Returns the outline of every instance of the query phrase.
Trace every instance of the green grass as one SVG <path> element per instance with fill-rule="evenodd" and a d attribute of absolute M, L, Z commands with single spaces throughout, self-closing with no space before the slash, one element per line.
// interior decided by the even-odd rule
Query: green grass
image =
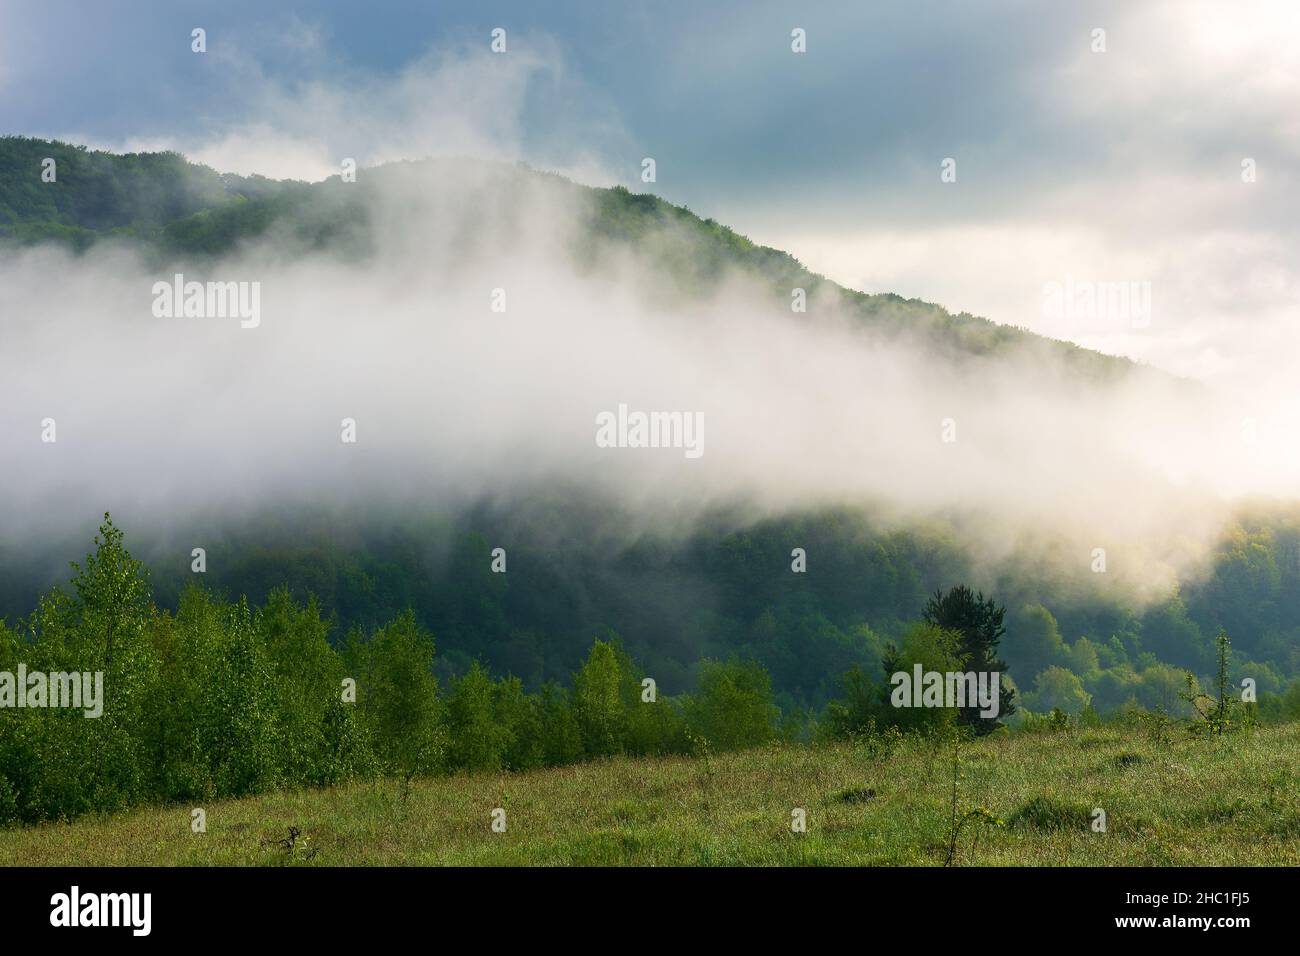
<path fill-rule="evenodd" d="M 0 863 L 30 865 L 943 865 L 953 785 L 950 753 L 910 738 L 884 756 L 871 757 L 862 745 L 779 746 L 708 758 L 617 759 L 537 772 L 417 780 L 405 801 L 399 783 L 384 780 L 319 791 L 281 793 L 206 805 L 207 833 L 191 833 L 189 805 L 0 832 Z M 1115 727 L 1041 734 L 1000 735 L 962 748 L 959 813 L 983 805 L 1000 823 L 972 820 L 962 829 L 956 861 L 959 865 L 1300 865 L 1300 725 L 1291 724 L 1222 739 L 1151 742 L 1139 731 Z M 809 832 L 795 835 L 789 827 L 793 808 L 806 809 Z M 1094 833 L 1088 825 L 1095 806 L 1106 810 L 1108 833 Z M 301 831 L 294 853 L 275 845 L 293 826 Z M 506 807 L 507 832 L 491 832 L 491 811 Z"/>

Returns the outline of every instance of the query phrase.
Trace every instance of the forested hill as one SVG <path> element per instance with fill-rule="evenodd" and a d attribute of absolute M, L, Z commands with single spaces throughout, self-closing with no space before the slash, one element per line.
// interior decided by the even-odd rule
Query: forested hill
<path fill-rule="evenodd" d="M 108 238 L 138 242 L 161 261 L 198 256 L 219 256 L 274 229 L 293 237 L 307 249 L 344 249 L 363 256 L 368 249 L 368 229 L 377 184 L 405 175 L 411 168 L 439 164 L 469 164 L 471 160 L 429 160 L 360 170 L 356 183 L 344 185 L 339 176 L 314 184 L 220 173 L 170 152 L 119 155 L 45 139 L 0 136 L 0 242 L 11 247 L 53 240 L 82 251 Z M 787 301 L 796 286 L 813 296 L 830 296 L 874 331 L 923 334 L 932 348 L 947 355 L 990 355 L 1011 347 L 1037 348 L 1067 364 L 1084 378 L 1110 380 L 1136 370 L 1134 363 L 928 303 L 891 294 L 866 294 L 846 289 L 805 268 L 790 254 L 754 243 L 725 226 L 649 194 L 587 187 L 517 164 L 472 162 L 478 168 L 496 170 L 490 189 L 518 188 L 521 176 L 580 196 L 588 213 L 587 232 L 577 240 L 586 254 L 597 239 L 623 245 L 687 295 L 707 294 L 731 269 L 746 273 Z M 53 158 L 58 176 L 53 184 L 42 180 L 42 163 Z"/>
<path fill-rule="evenodd" d="M 688 685 L 701 657 L 754 659 L 767 667 L 784 710 L 823 705 L 851 666 L 878 675 L 888 645 L 904 638 L 929 595 L 965 581 L 987 589 L 1009 610 L 1002 650 L 1028 710 L 1178 706 L 1184 668 L 1211 673 L 1216 631 L 1226 627 L 1234 640 L 1234 673 L 1300 709 L 1300 514 L 1272 508 L 1237 516 L 1208 560 L 1207 572 L 1151 604 L 1077 587 L 1030 560 L 996 574 L 971 559 L 945 527 L 900 530 L 875 523 L 866 510 L 807 509 L 752 523 L 702 521 L 683 541 L 632 535 L 610 545 L 608 529 L 633 526 L 582 490 L 540 489 L 513 509 L 488 507 L 453 515 L 412 508 L 381 520 L 369 511 L 287 513 L 273 505 L 241 526 L 196 515 L 167 517 L 164 527 L 130 529 L 152 567 L 159 605 L 174 608 L 191 576 L 190 547 L 203 540 L 214 560 L 205 581 L 226 594 L 261 601 L 280 584 L 301 600 L 316 595 L 338 641 L 353 626 L 372 630 L 408 608 L 437 636 L 440 666 L 462 674 L 475 659 L 535 686 L 568 675 L 598 636 L 615 631 L 629 651 L 674 692 Z M 370 248 L 371 204 L 383 198 L 375 184 L 430 168 L 421 162 L 361 171 L 355 184 L 282 182 L 221 174 L 171 153 L 114 155 L 47 141 L 0 137 L 0 257 L 48 240 L 82 252 L 109 239 L 133 243 L 160 264 L 228 254 L 248 240 L 275 234 L 289 255 L 311 250 L 365 257 Z M 807 271 L 796 260 L 652 196 L 582 186 L 522 167 L 496 164 L 487 190 L 535 183 L 585 199 L 586 229 L 577 243 L 619 243 L 683 296 L 708 295 L 733 269 L 749 273 L 788 304 L 792 286 L 837 297 L 867 328 L 926 336 L 936 355 L 983 357 L 1017 345 L 1058 355 L 1091 380 L 1128 375 L 1136 365 L 921 302 L 842 289 Z M 82 539 L 20 542 L 0 529 L 0 617 L 19 620 L 82 550 Z M 489 571 L 485 555 L 497 541 L 511 541 L 509 583 Z M 791 542 L 807 548 L 815 572 L 790 574 Z M 57 163 L 57 183 L 42 182 L 43 159 Z M 106 500 L 84 515 L 90 521 L 120 503 Z"/>

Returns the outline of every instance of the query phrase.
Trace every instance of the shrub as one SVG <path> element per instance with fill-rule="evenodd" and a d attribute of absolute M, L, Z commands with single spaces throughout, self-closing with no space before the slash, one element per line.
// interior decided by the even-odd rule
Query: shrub
<path fill-rule="evenodd" d="M 727 663 L 704 661 L 701 665 L 697 692 L 685 704 L 686 723 L 692 733 L 706 740 L 714 751 L 732 750 L 769 743 L 775 737 L 778 712 L 773 700 L 770 678 L 765 670 L 755 662 L 732 661 Z"/>

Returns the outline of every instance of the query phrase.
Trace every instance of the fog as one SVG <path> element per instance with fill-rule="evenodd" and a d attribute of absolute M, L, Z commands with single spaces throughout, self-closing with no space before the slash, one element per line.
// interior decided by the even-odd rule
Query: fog
<path fill-rule="evenodd" d="M 523 158 L 586 183 L 613 183 L 607 152 L 628 144 L 607 103 L 574 84 L 542 43 L 527 55 L 430 54 L 387 82 L 308 83 L 293 91 L 253 76 L 242 123 L 187 142 L 136 139 L 128 145 L 180 148 L 221 168 L 321 178 L 344 154 L 361 158 L 357 183 L 328 183 L 332 196 L 365 195 L 366 221 L 353 223 L 365 242 L 316 251 L 277 231 L 219 260 L 157 264 L 129 246 L 102 243 L 80 257 L 50 246 L 0 255 L 0 458 L 4 548 L 18 554 L 54 541 L 83 541 L 106 509 L 130 530 L 163 536 L 205 514 L 237 518 L 306 501 L 354 515 L 379 506 L 453 512 L 483 500 L 509 503 L 540 489 L 564 485 L 621 508 L 616 535 L 685 534 L 702 513 L 725 507 L 740 520 L 821 507 L 864 508 L 887 527 L 936 518 L 950 524 L 990 577 L 1009 564 L 1076 577 L 1083 587 L 1122 588 L 1138 600 L 1165 592 L 1174 574 L 1195 575 L 1232 510 L 1243 498 L 1291 495 L 1300 466 L 1290 435 L 1298 403 L 1285 382 L 1289 350 L 1259 361 L 1258 388 L 1227 393 L 1146 367 L 1104 385 L 1084 379 L 1040 347 L 955 359 L 921 336 L 875 334 L 825 295 L 793 313 L 788 290 L 773 291 L 750 275 L 724 276 L 707 295 L 685 289 L 645 251 L 609 244 L 586 247 L 589 192 L 510 165 Z M 619 410 L 681 413 L 700 425 L 698 458 L 679 448 L 599 448 L 597 422 Z M 257 284 L 257 317 L 174 317 L 156 307 L 156 284 L 171 285 L 177 272 L 187 281 Z M 523 129 L 540 86 L 547 101 L 581 100 L 565 121 Z M 440 160 L 380 169 L 370 164 L 431 155 Z M 1106 575 L 1093 574 L 1095 549 L 1106 549 Z M 654 236 L 655 249 L 673 248 L 677 236 Z M 356 442 L 344 442 L 345 419 L 354 422 Z"/>
<path fill-rule="evenodd" d="M 1147 369 L 1109 385 L 1090 384 L 1033 348 L 995 358 L 945 358 L 923 338 L 877 336 L 825 299 L 811 298 L 805 315 L 739 273 L 706 295 L 691 295 L 626 247 L 600 247 L 594 259 L 571 251 L 584 228 L 587 195 L 554 179 L 492 163 L 434 162 L 392 173 L 360 172 L 370 201 L 372 245 L 364 255 L 304 251 L 277 233 L 220 260 L 158 268 L 127 247 L 101 246 L 80 257 L 47 246 L 0 259 L 0 310 L 5 315 L 0 433 L 5 478 L 0 493 L 9 546 L 87 529 L 104 510 L 157 531 L 201 513 L 251 514 L 258 507 L 313 501 L 353 513 L 378 503 L 451 510 L 485 499 L 506 500 L 560 482 L 618 502 L 629 516 L 624 533 L 685 531 L 705 509 L 738 505 L 750 517 L 828 506 L 864 507 L 891 525 L 939 516 L 954 523 L 979 561 L 1055 560 L 1063 572 L 1089 576 L 1095 547 L 1107 549 L 1107 587 L 1120 583 L 1140 596 L 1160 593 L 1173 570 L 1193 574 L 1237 497 L 1284 492 L 1296 476 L 1295 454 L 1260 437 L 1266 427 L 1222 395 Z M 598 448 L 597 418 L 619 408 L 682 413 L 703 419 L 698 458 L 678 448 Z M 189 281 L 259 283 L 261 311 L 255 328 L 235 316 L 155 316 L 155 284 L 171 284 L 177 271 Z M 354 420 L 356 442 L 343 441 L 344 419 Z"/>

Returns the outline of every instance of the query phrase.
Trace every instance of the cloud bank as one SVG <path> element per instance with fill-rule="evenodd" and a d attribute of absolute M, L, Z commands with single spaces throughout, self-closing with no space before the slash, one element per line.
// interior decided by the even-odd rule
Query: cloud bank
<path fill-rule="evenodd" d="M 1235 499 L 1292 492 L 1300 465 L 1290 441 L 1300 410 L 1292 384 L 1294 272 L 1278 234 L 1229 217 L 1218 234 L 1172 228 L 1186 189 L 1197 194 L 1181 218 L 1198 222 L 1249 195 L 1234 166 L 1210 186 L 1189 171 L 1129 176 L 1111 202 L 1098 204 L 1099 178 L 1065 173 L 1033 212 L 1010 200 L 984 222 L 1002 188 L 947 223 L 934 221 L 939 171 L 916 169 L 928 197 L 914 223 L 888 205 L 868 226 L 786 230 L 810 264 L 871 289 L 942 290 L 934 299 L 1204 377 L 1209 389 L 1150 374 L 1103 388 L 1081 383 L 1037 353 L 951 362 L 917 339 L 872 337 L 821 301 L 800 317 L 738 276 L 705 300 L 646 294 L 672 281 L 626 253 L 608 248 L 594 271 L 568 253 L 586 210 L 567 190 L 484 163 L 437 163 L 388 178 L 373 196 L 374 255 L 353 262 L 335 255 L 285 256 L 282 235 L 189 274 L 192 279 L 259 283 L 263 317 L 255 330 L 228 318 L 159 318 L 151 313 L 153 283 L 171 280 L 124 249 L 103 247 L 80 259 L 42 248 L 0 261 L 0 304 L 7 318 L 0 433 L 9 480 L 0 496 L 17 541 L 110 509 L 162 522 L 203 509 L 248 510 L 278 501 L 322 500 L 345 509 L 383 500 L 450 508 L 559 481 L 620 500 L 649 528 L 740 501 L 755 515 L 815 506 L 865 506 L 899 524 L 938 516 L 959 524 L 968 547 L 993 563 L 1038 553 L 1086 575 L 1096 547 L 1109 550 L 1111 578 L 1148 594 L 1199 563 Z M 354 72 L 289 84 L 234 58 L 244 99 L 239 120 L 179 136 L 131 140 L 127 145 L 178 148 L 221 169 L 320 179 L 350 156 L 363 165 L 430 155 L 529 160 L 588 182 L 626 181 L 625 160 L 643 151 L 610 104 L 567 70 L 560 52 L 539 38 L 500 58 L 482 49 L 443 49 L 383 77 Z M 1149 329 L 1101 319 L 1082 329 L 1042 315 L 1043 285 L 1067 279 L 1151 281 L 1154 306 Z M 674 450 L 597 448 L 596 417 L 619 407 L 698 414 L 705 423 L 705 454 L 693 460 Z M 1070 111 L 1163 109 L 1159 83 L 1141 88 L 1122 68 Z M 1059 94 L 1095 63 L 1081 51 L 1055 75 Z M 1142 242 L 1116 248 L 1112 237 L 1136 216 L 1152 226 Z M 1250 42 L 1223 52 L 1225 70 L 1242 70 L 1257 51 Z M 1287 85 L 1285 73 L 1251 87 L 1266 105 Z M 57 422 L 58 442 L 40 441 L 44 419 Z M 962 158 L 957 189 L 977 192 Z M 546 104 L 546 135 L 535 133 L 537 103 Z M 355 421 L 357 442 L 341 442 L 343 420 Z M 294 55 L 319 56 L 315 40 Z"/>
<path fill-rule="evenodd" d="M 742 502 L 751 516 L 827 506 L 865 507 L 898 524 L 939 517 L 963 527 L 967 546 L 993 562 L 1048 549 L 1085 571 L 1096 547 L 1137 557 L 1111 562 L 1110 573 L 1144 589 L 1167 583 L 1170 569 L 1191 567 L 1217 531 L 1232 495 L 1285 490 L 1300 462 L 1242 431 L 1239 412 L 1211 393 L 1166 376 L 1139 373 L 1112 385 L 1088 384 L 1035 349 L 994 358 L 948 358 L 912 335 L 881 337 L 816 297 L 805 315 L 738 274 L 704 297 L 671 294 L 672 277 L 650 269 L 634 251 L 610 245 L 586 260 L 572 254 L 587 218 L 584 193 L 505 164 L 442 162 L 371 173 L 371 198 L 373 250 L 362 258 L 286 252 L 289 237 L 275 234 L 215 263 L 177 265 L 188 281 L 258 283 L 261 314 L 255 328 L 236 315 L 155 315 L 154 285 L 174 280 L 127 249 L 102 247 L 80 258 L 43 247 L 0 260 L 0 305 L 9 318 L 0 370 L 7 394 L 0 420 L 6 482 L 0 498 L 16 535 L 42 534 L 107 510 L 156 525 L 214 509 L 244 514 L 272 504 L 311 501 L 361 511 L 379 501 L 446 510 L 559 484 L 618 501 L 636 517 L 628 533 Z M 700 416 L 704 427 L 699 458 L 673 448 L 600 448 L 597 423 L 619 407 Z M 52 419 L 58 440 L 42 441 Z"/>

